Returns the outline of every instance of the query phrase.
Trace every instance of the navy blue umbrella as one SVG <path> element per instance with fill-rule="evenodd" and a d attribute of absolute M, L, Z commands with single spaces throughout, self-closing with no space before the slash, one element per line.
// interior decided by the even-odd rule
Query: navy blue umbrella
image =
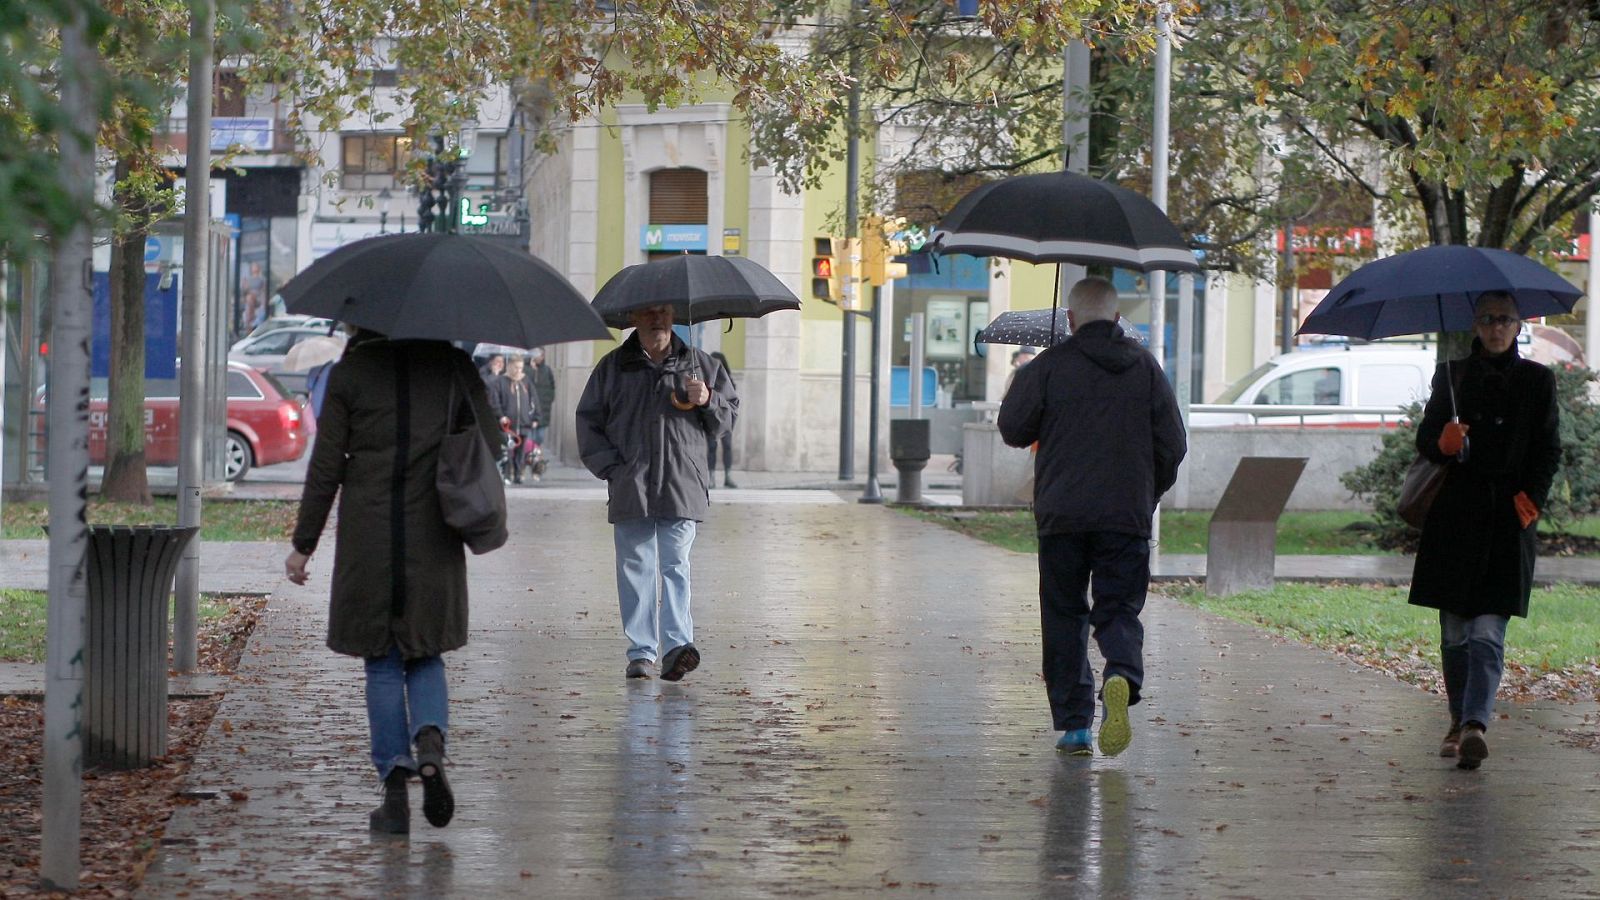
<path fill-rule="evenodd" d="M 1522 319 L 1569 313 L 1583 292 L 1535 260 L 1504 250 L 1444 244 L 1425 248 L 1369 262 L 1339 282 L 1307 317 L 1298 332 L 1374 339 L 1399 335 L 1472 330 L 1473 308 L 1480 294 L 1498 290 L 1512 295 Z"/>

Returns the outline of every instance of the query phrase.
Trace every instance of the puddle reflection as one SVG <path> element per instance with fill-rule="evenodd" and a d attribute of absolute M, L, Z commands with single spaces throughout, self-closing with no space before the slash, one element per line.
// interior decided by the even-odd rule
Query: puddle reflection
<path fill-rule="evenodd" d="M 1041 885 L 1076 885 L 1071 895 L 1115 898 L 1135 896 L 1138 861 L 1130 781 L 1120 769 L 1097 768 L 1089 760 L 1061 758 L 1052 777 L 1040 854 Z"/>

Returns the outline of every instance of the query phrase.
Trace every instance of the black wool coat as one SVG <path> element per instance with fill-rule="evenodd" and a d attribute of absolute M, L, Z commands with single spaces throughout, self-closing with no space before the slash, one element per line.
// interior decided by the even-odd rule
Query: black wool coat
<path fill-rule="evenodd" d="M 475 410 L 480 430 L 491 448 L 499 447 L 500 433 L 488 403 L 483 383 L 466 353 L 445 342 L 373 340 L 352 346 L 330 373 L 327 394 L 301 500 L 293 544 L 301 553 L 314 553 L 335 497 L 340 503 L 333 563 L 327 646 L 336 652 L 363 657 L 381 656 L 397 645 L 406 660 L 432 656 L 464 646 L 468 629 L 467 572 L 463 541 L 445 521 L 434 481 L 452 395 L 459 406 L 464 392 Z"/>
<path fill-rule="evenodd" d="M 1475 339 L 1473 355 L 1447 364 L 1457 380 L 1456 403 L 1462 422 L 1468 426 L 1469 453 L 1465 462 L 1443 455 L 1436 443 L 1452 412 L 1445 363 L 1437 368 L 1416 440 L 1419 453 L 1432 460 L 1446 463 L 1449 471 L 1424 524 L 1410 592 L 1411 604 L 1467 615 L 1527 616 L 1537 549 L 1537 523 L 1523 529 L 1515 510 L 1513 497 L 1523 491 L 1542 511 L 1561 458 L 1555 378 L 1548 368 L 1519 356 L 1515 347 L 1500 357 L 1488 357 Z"/>

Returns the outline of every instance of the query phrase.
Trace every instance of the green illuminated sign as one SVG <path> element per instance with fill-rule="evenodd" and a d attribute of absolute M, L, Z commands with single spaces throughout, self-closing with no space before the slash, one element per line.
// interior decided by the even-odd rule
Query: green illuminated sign
<path fill-rule="evenodd" d="M 459 200 L 459 223 L 464 226 L 485 226 L 489 220 L 489 203 L 484 203 L 480 205 L 478 213 L 473 213 L 470 199 L 464 197 Z"/>

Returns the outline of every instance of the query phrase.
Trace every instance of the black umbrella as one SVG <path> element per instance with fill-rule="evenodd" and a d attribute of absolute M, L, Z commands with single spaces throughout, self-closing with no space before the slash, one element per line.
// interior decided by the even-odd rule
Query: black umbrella
<path fill-rule="evenodd" d="M 974 337 L 974 343 L 984 343 L 1026 346 L 1050 347 L 1065 339 L 1070 333 L 1066 312 L 1057 308 L 1005 311 L 1000 313 Z"/>
<path fill-rule="evenodd" d="M 1063 341 L 1071 333 L 1066 311 L 1058 308 L 1004 311 L 996 315 L 992 321 L 975 335 L 974 343 L 983 343 L 1041 347 L 1048 348 Z M 1141 344 L 1145 342 L 1143 336 L 1119 318 L 1118 323 L 1125 334 Z"/>
<path fill-rule="evenodd" d="M 527 347 L 567 341 L 605 339 L 610 333 L 582 295 L 555 269 L 525 251 L 490 238 L 433 233 L 408 233 L 375 237 L 348 244 L 319 259 L 279 289 L 290 312 L 336 319 L 396 338 L 484 341 Z"/>
<path fill-rule="evenodd" d="M 1372 339 L 1397 335 L 1472 330 L 1474 306 L 1479 295 L 1493 290 L 1511 294 L 1522 318 L 1569 313 L 1583 292 L 1539 262 L 1505 250 L 1442 244 L 1392 256 L 1365 264 L 1335 285 L 1300 326 L 1299 333 L 1339 335 Z"/>
<path fill-rule="evenodd" d="M 940 222 L 931 239 L 937 252 L 1003 257 L 1037 263 L 1104 264 L 1143 271 L 1200 271 L 1193 254 L 1172 221 L 1150 199 L 1120 186 L 1075 173 L 1055 172 L 1006 178 L 985 184 L 966 194 Z"/>
<path fill-rule="evenodd" d="M 663 304 L 673 304 L 675 323 L 688 325 L 712 319 L 758 317 L 780 310 L 798 310 L 801 302 L 774 274 L 748 258 L 686 254 L 624 268 L 604 284 L 593 301 L 593 308 L 607 324 L 617 328 L 628 328 L 630 311 Z"/>

